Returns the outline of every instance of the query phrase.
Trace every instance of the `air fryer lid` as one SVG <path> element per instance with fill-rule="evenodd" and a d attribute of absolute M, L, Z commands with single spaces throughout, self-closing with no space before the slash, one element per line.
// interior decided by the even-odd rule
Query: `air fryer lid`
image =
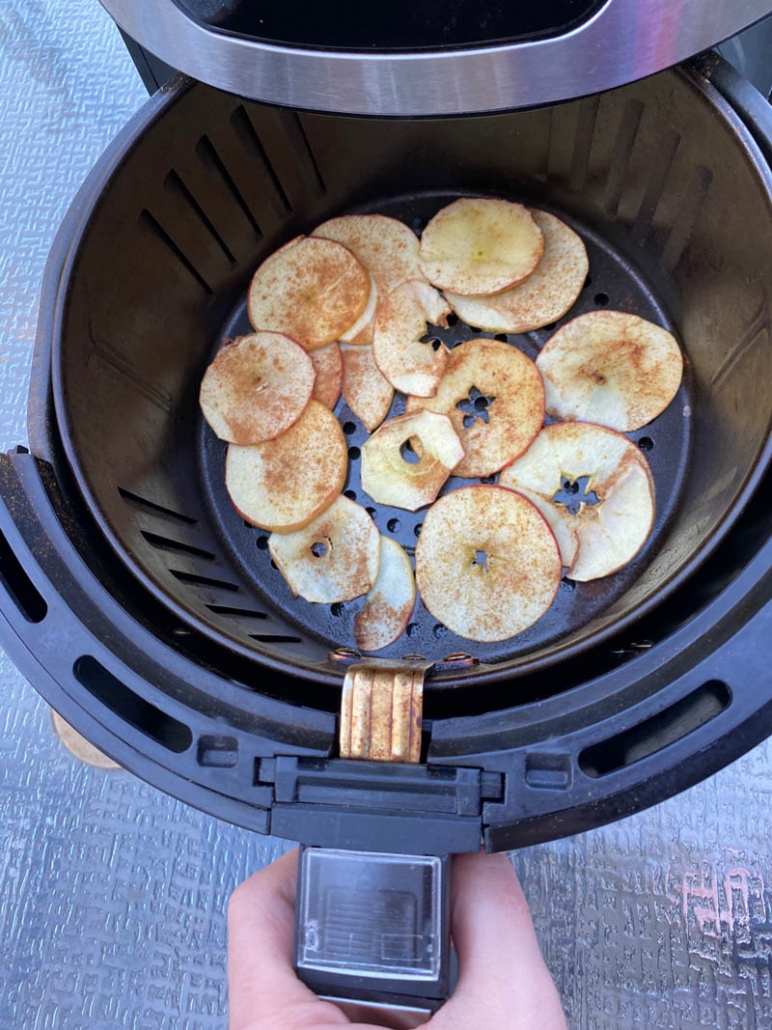
<path fill-rule="evenodd" d="M 120 28 L 159 58 L 199 80 L 248 98 L 309 110 L 387 116 L 464 114 L 520 108 L 572 98 L 625 84 L 686 59 L 742 30 L 771 11 L 770 0 L 678 0 L 548 0 L 544 3 L 455 0 L 450 4 L 436 0 L 375 4 L 287 4 L 277 0 L 255 5 L 246 0 L 101 0 Z"/>

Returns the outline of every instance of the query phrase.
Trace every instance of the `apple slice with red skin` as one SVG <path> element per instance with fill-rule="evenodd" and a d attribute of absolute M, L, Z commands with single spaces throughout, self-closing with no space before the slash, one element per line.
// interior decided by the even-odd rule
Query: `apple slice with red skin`
<path fill-rule="evenodd" d="M 518 635 L 539 619 L 552 604 L 561 579 L 562 566 L 558 546 L 551 529 L 537 508 L 522 495 L 498 486 L 474 485 L 459 489 L 440 498 L 426 514 L 416 548 L 416 580 L 423 602 L 433 616 L 461 637 L 480 642 L 495 642 Z"/>
<path fill-rule="evenodd" d="M 291 534 L 272 534 L 268 540 L 270 554 L 294 595 L 315 603 L 333 603 L 346 601 L 366 593 L 376 581 L 380 563 L 380 534 L 367 511 L 341 494 L 329 508 L 305 527 Z"/>

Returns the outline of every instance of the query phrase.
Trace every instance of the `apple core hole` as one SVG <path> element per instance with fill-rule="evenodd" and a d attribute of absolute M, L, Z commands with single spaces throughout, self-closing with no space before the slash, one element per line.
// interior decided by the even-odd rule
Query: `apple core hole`
<path fill-rule="evenodd" d="M 325 556 L 328 550 L 327 544 L 321 541 L 316 541 L 310 548 L 311 552 L 314 557 L 321 558 Z"/>
<path fill-rule="evenodd" d="M 487 571 L 488 565 L 488 554 L 483 550 L 476 550 L 472 564 L 479 566 L 485 571 Z"/>
<path fill-rule="evenodd" d="M 404 461 L 410 464 L 417 464 L 420 462 L 420 458 L 413 448 L 409 438 L 400 445 L 400 455 Z"/>

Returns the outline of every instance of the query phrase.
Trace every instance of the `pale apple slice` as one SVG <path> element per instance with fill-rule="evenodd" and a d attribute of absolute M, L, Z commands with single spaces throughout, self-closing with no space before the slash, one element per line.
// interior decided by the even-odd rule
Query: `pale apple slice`
<path fill-rule="evenodd" d="M 300 419 L 276 439 L 249 446 L 230 445 L 227 452 L 225 478 L 227 492 L 238 513 L 253 525 L 280 533 L 288 533 L 301 529 L 331 505 L 342 489 L 345 481 L 348 457 L 345 439 L 338 421 L 328 408 L 312 399 Z"/>
<path fill-rule="evenodd" d="M 454 310 L 467 324 L 494 332 L 524 333 L 554 322 L 568 311 L 579 296 L 587 276 L 589 265 L 585 246 L 581 238 L 561 220 L 544 211 L 528 209 L 544 237 L 544 251 L 536 269 L 527 279 L 515 286 L 498 294 L 483 296 L 465 296 L 447 291 L 444 295 Z"/>
<path fill-rule="evenodd" d="M 272 534 L 268 540 L 270 554 L 295 596 L 299 596 L 310 602 L 333 603 L 349 600 L 368 592 L 377 579 L 380 557 L 380 534 L 366 510 L 344 496 L 338 496 L 331 506 L 304 528 L 290 534 Z"/>
<path fill-rule="evenodd" d="M 568 578 L 583 582 L 611 574 L 630 562 L 643 546 L 654 524 L 655 510 L 653 479 L 646 459 L 635 445 L 620 433 L 605 427 L 588 423 L 558 423 L 545 427 L 525 454 L 501 474 L 498 484 L 523 493 L 537 506 L 552 527 L 559 544 L 563 563 L 568 569 Z M 588 479 L 583 497 L 576 496 L 577 511 L 573 514 L 567 505 L 553 500 L 561 491 L 564 479 L 573 484 L 584 477 Z"/>
<path fill-rule="evenodd" d="M 341 349 L 344 367 L 343 396 L 349 408 L 362 422 L 369 432 L 373 432 L 383 421 L 389 411 L 394 395 L 394 388 L 381 372 L 375 362 L 371 346 L 354 346 L 342 344 Z"/>
<path fill-rule="evenodd" d="M 422 343 L 421 338 L 426 335 L 428 321 L 435 325 L 446 325 L 450 309 L 436 289 L 423 282 L 411 281 L 401 285 L 379 305 L 375 321 L 373 345 L 374 358 L 381 372 L 398 391 L 427 398 L 434 394 L 445 370 L 449 353 L 447 347 L 438 340 Z"/>
<path fill-rule="evenodd" d="M 409 557 L 397 541 L 385 536 L 380 537 L 380 564 L 377 578 L 365 599 L 364 608 L 355 618 L 354 631 L 356 646 L 363 651 L 375 651 L 383 648 L 397 640 L 408 624 L 414 609 L 416 596 L 415 578 Z"/>
<path fill-rule="evenodd" d="M 463 450 L 449 417 L 443 415 L 425 411 L 396 417 L 383 424 L 363 445 L 361 451 L 361 486 L 376 502 L 413 511 L 433 502 L 452 470 L 463 457 Z"/>
<path fill-rule="evenodd" d="M 259 266 L 252 279 L 248 293 L 248 312 L 254 329 L 282 332 L 298 342 L 308 351 L 337 340 L 355 325 L 365 309 L 370 293 L 370 282 L 366 270 L 347 248 L 331 240 L 301 236 L 274 252 Z"/>
<path fill-rule="evenodd" d="M 666 330 L 637 316 L 615 311 L 595 311 L 575 318 L 562 327 L 551 337 L 538 356 L 537 363 L 545 382 L 547 411 L 554 417 L 592 422 L 625 432 L 640 428 L 658 416 L 672 401 L 680 385 L 683 369 L 682 353 L 673 335 Z"/>
<path fill-rule="evenodd" d="M 378 300 L 384 299 L 405 281 L 425 279 L 418 260 L 419 241 L 414 232 L 400 221 L 383 215 L 350 215 L 331 219 L 316 228 L 312 235 L 331 239 L 348 247 L 370 274 L 373 286 L 367 307 L 358 324 L 340 340 L 357 344 L 368 344 L 373 342 L 373 318 Z"/>
<path fill-rule="evenodd" d="M 238 339 L 221 349 L 203 377 L 199 398 L 204 417 L 218 437 L 232 443 L 246 445 L 273 439 L 281 434 L 300 418 L 310 399 L 314 388 L 315 374 L 310 358 L 300 345 L 281 333 L 259 332 Z"/>
<path fill-rule="evenodd" d="M 539 263 L 544 247 L 542 233 L 526 207 L 500 199 L 478 198 L 464 198 L 451 203 L 432 218 L 424 230 L 420 244 L 420 261 L 426 278 L 437 287 L 465 295 L 494 294 L 514 286 L 532 274 Z"/>
<path fill-rule="evenodd" d="M 308 355 L 313 365 L 316 375 L 312 397 L 332 410 L 336 405 L 341 393 L 343 383 L 344 369 L 343 359 L 339 345 L 334 342 L 312 351 Z"/>
<path fill-rule="evenodd" d="M 536 507 L 523 496 L 498 486 L 475 485 L 462 488 L 440 498 L 426 514 L 416 548 L 416 580 L 424 604 L 435 617 L 460 636 L 479 642 L 501 641 L 521 633 L 539 619 L 552 604 L 560 582 L 562 566 L 558 547 L 551 529 Z"/>
<path fill-rule="evenodd" d="M 457 345 L 450 353 L 445 373 L 435 396 L 430 398 L 408 397 L 407 411 L 429 410 L 445 414 L 450 417 L 464 451 L 464 458 L 453 471 L 454 475 L 470 478 L 492 475 L 523 453 L 539 432 L 544 420 L 544 389 L 541 377 L 534 363 L 524 353 L 507 343 L 480 337 Z"/>

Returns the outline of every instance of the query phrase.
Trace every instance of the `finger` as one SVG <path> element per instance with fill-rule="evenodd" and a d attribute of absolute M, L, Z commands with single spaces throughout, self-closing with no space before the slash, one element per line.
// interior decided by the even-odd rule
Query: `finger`
<path fill-rule="evenodd" d="M 297 978 L 293 968 L 293 951 L 298 853 L 295 849 L 249 878 L 234 891 L 228 907 L 228 971 L 230 1030 L 285 1030 L 347 1025 L 349 1020 L 333 1005 L 319 1001 L 314 993 Z"/>
<path fill-rule="evenodd" d="M 453 1030 L 472 1027 L 506 1027 L 510 1030 L 566 1030 L 565 1018 L 555 986 L 544 962 L 536 937 L 529 909 L 514 871 L 504 855 L 475 854 L 455 856 L 452 873 L 452 931 L 459 959 L 459 980 L 453 996 L 432 1021 L 432 1030 Z"/>

